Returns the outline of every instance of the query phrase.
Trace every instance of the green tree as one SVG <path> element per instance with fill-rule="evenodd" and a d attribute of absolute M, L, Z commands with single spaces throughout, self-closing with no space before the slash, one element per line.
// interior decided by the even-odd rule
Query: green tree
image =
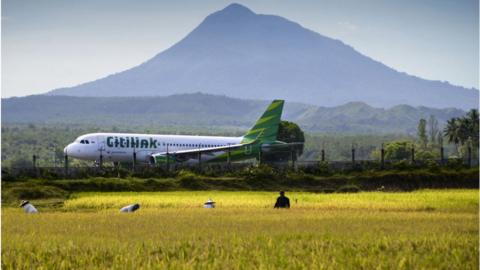
<path fill-rule="evenodd" d="M 386 143 L 385 150 L 385 158 L 386 160 L 395 161 L 406 160 L 410 158 L 411 152 L 411 147 L 412 143 L 407 141 L 394 141 L 387 144 Z"/>
<path fill-rule="evenodd" d="M 465 117 L 457 118 L 453 118 L 447 121 L 447 125 L 444 129 L 444 133 L 447 138 L 449 143 L 454 143 L 456 151 L 458 154 L 459 144 L 463 154 L 464 154 L 466 148 L 471 145 L 474 151 L 478 151 L 479 143 L 479 115 L 477 109 L 471 109 Z"/>
<path fill-rule="evenodd" d="M 444 129 L 444 134 L 447 138 L 449 143 L 453 143 L 454 144 L 456 153 L 458 154 L 458 146 L 460 142 L 459 133 L 459 127 L 460 127 L 458 118 L 453 118 L 449 120 L 448 120 L 446 125 Z"/>
<path fill-rule="evenodd" d="M 437 137 L 436 141 L 438 146 L 440 147 L 444 146 L 443 145 L 444 136 L 442 132 L 438 132 L 437 135 Z"/>
<path fill-rule="evenodd" d="M 468 122 L 469 128 L 468 126 L 469 133 L 469 137 L 470 137 L 472 141 L 472 145 L 475 149 L 479 147 L 479 115 L 478 110 L 474 109 L 471 109 L 467 114 L 466 119 L 468 119 L 467 124 Z"/>
<path fill-rule="evenodd" d="M 428 120 L 428 130 L 430 146 L 433 148 L 434 147 L 437 145 L 438 135 L 439 131 L 438 122 L 434 115 L 430 115 L 429 119 Z"/>
<path fill-rule="evenodd" d="M 299 126 L 295 123 L 287 121 L 282 120 L 279 125 L 277 140 L 287 143 L 303 143 L 292 147 L 296 155 L 299 156 L 303 154 L 304 148 L 305 137 L 304 133 Z M 289 148 L 280 148 L 276 149 L 274 148 L 269 152 L 264 153 L 263 160 L 266 161 L 285 161 L 291 159 L 291 152 Z"/>
<path fill-rule="evenodd" d="M 305 142 L 305 138 L 304 133 L 299 126 L 295 123 L 287 121 L 282 120 L 280 123 L 277 138 L 278 141 L 280 141 L 288 143 L 303 143 Z M 302 154 L 304 149 L 304 145 L 302 144 L 295 147 L 300 156 Z"/>
<path fill-rule="evenodd" d="M 426 127 L 427 123 L 425 119 L 424 120 L 423 118 L 419 120 L 419 122 L 417 130 L 417 135 L 420 145 L 423 149 L 425 149 L 427 148 L 428 140 Z"/>

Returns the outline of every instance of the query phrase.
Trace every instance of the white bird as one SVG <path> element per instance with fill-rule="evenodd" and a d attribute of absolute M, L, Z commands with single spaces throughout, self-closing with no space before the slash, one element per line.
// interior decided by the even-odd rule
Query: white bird
<path fill-rule="evenodd" d="M 31 205 L 29 201 L 25 200 L 23 200 L 20 206 L 21 207 L 24 209 L 25 213 L 38 213 L 38 211 L 32 204 Z"/>

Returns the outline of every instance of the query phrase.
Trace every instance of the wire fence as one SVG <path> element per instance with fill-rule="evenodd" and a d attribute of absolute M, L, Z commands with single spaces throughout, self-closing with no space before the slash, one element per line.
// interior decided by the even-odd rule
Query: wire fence
<path fill-rule="evenodd" d="M 213 175 L 224 175 L 230 173 L 236 173 L 249 168 L 258 166 L 262 163 L 278 170 L 285 170 L 302 171 L 306 173 L 337 172 L 362 171 L 365 170 L 388 170 L 395 169 L 399 170 L 406 169 L 428 167 L 442 167 L 442 166 L 459 168 L 460 167 L 479 167 L 479 160 L 473 158 L 467 159 L 453 159 L 424 160 L 414 160 L 416 159 L 394 161 L 390 160 L 366 160 L 336 161 L 307 160 L 297 161 L 295 159 L 282 162 L 260 162 L 257 160 L 253 161 L 229 163 L 204 163 L 196 164 L 182 163 L 162 164 L 158 165 L 125 163 L 112 165 L 105 164 L 105 165 L 96 164 L 95 166 L 68 166 L 68 158 L 63 166 L 53 167 L 39 167 L 35 166 L 15 167 L 2 167 L 2 180 L 7 181 L 22 178 L 71 179 L 94 177 L 122 177 L 131 176 L 143 178 L 152 177 L 166 177 L 173 176 L 182 170 L 187 170 L 202 174 Z"/>

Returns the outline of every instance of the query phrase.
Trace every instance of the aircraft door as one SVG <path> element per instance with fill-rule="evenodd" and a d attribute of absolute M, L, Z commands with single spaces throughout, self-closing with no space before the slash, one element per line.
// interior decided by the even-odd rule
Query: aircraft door
<path fill-rule="evenodd" d="M 100 159 L 100 155 L 104 162 L 105 160 L 105 158 L 109 156 L 109 154 L 106 150 L 105 143 L 105 137 L 103 136 L 97 136 L 98 146 L 98 150 L 97 148 L 99 160 Z"/>

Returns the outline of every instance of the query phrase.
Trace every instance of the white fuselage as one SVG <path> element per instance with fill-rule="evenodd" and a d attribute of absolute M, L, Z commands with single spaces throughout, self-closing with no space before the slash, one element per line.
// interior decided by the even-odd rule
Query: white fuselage
<path fill-rule="evenodd" d="M 120 162 L 131 162 L 135 154 L 137 162 L 149 162 L 149 159 L 152 154 L 213 147 L 233 145 L 241 143 L 242 137 L 197 136 L 179 135 L 159 135 L 141 134 L 119 133 L 93 133 L 80 136 L 72 143 L 65 147 L 64 152 L 68 156 L 84 160 L 99 161 L 101 156 L 103 161 Z M 209 159 L 209 155 L 203 155 L 201 159 Z"/>

